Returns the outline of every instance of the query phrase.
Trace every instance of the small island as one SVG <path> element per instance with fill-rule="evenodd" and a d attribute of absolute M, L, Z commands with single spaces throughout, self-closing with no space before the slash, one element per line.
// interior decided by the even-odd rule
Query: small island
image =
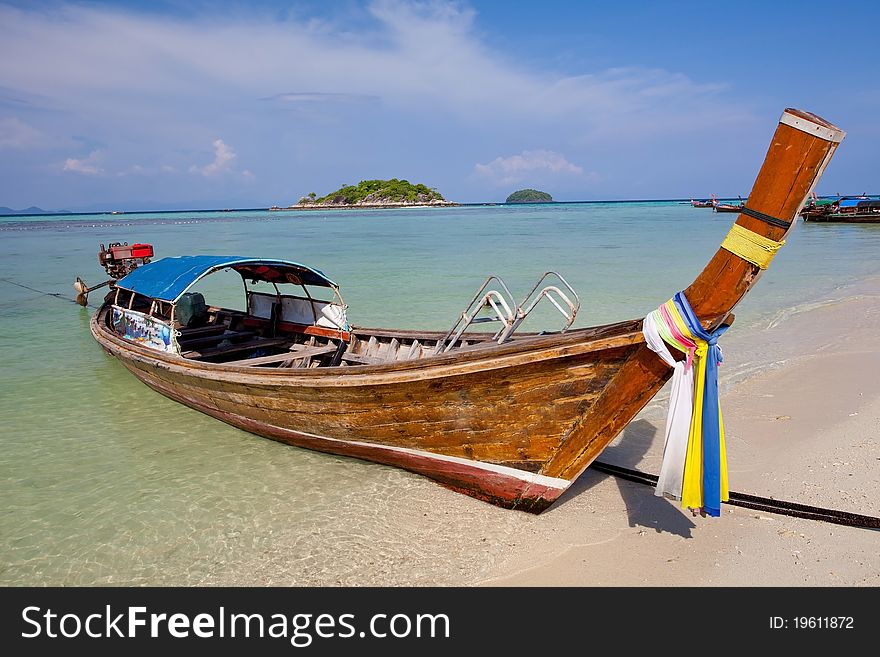
<path fill-rule="evenodd" d="M 438 191 L 423 184 L 413 184 L 407 181 L 393 178 L 389 180 L 364 180 L 355 185 L 345 185 L 327 195 L 319 197 L 313 192 L 299 199 L 298 203 L 282 209 L 299 210 L 297 209 L 376 208 L 427 206 L 458 206 L 458 203 L 447 201 Z M 282 210 L 277 206 L 272 206 L 269 210 Z"/>
<path fill-rule="evenodd" d="M 71 214 L 70 210 L 44 210 L 36 206 L 32 206 L 21 210 L 17 210 L 7 207 L 0 207 L 0 215 L 43 215 L 66 214 Z"/>
<path fill-rule="evenodd" d="M 551 195 L 545 192 L 532 189 L 523 189 L 514 192 L 507 197 L 506 203 L 546 203 L 553 202 Z"/>

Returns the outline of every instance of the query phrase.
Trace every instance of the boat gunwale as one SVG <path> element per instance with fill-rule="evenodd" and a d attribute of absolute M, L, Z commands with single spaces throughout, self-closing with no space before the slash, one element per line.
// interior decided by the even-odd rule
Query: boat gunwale
<path fill-rule="evenodd" d="M 560 334 L 523 336 L 508 344 L 487 343 L 449 354 L 375 364 L 311 368 L 254 368 L 249 366 L 191 360 L 179 355 L 150 349 L 126 340 L 102 325 L 99 318 L 106 312 L 104 305 L 91 317 L 90 326 L 93 336 L 104 349 L 120 353 L 127 359 L 197 378 L 214 378 L 224 375 L 240 384 L 332 387 L 336 386 L 398 383 L 402 381 L 438 378 L 513 367 L 611 349 L 631 347 L 644 342 L 640 320 L 629 320 L 610 324 L 571 330 Z M 616 328 L 624 329 L 611 335 L 583 336 L 586 331 L 604 330 L 612 331 Z"/>

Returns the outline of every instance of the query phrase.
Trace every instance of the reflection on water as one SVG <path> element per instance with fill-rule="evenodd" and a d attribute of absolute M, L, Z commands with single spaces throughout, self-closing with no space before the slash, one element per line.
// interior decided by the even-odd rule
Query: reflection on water
<path fill-rule="evenodd" d="M 641 316 L 686 286 L 713 253 L 734 219 L 676 203 L 436 208 L 432 210 L 128 215 L 118 221 L 100 217 L 0 220 L 0 418 L 3 428 L 0 456 L 0 584 L 458 584 L 476 580 L 495 563 L 493 545 L 514 541 L 518 534 L 548 520 L 502 510 L 449 491 L 421 477 L 387 467 L 297 449 L 254 437 L 164 398 L 145 387 L 99 349 L 88 333 L 89 310 L 74 305 L 72 282 L 78 274 L 92 285 L 104 280 L 96 256 L 99 241 L 153 242 L 158 256 L 203 253 L 252 255 L 290 259 L 319 268 L 341 284 L 351 320 L 358 325 L 447 329 L 489 272 L 502 276 L 516 296 L 524 294 L 544 270 L 557 269 L 579 291 L 583 304 L 576 327 Z M 739 308 L 733 333 L 760 330 L 794 308 L 831 295 L 847 283 L 876 273 L 880 226 L 800 224 L 750 297 Z M 209 301 L 240 306 L 241 287 L 221 288 L 209 279 L 202 288 Z M 561 320 L 550 311 L 526 328 L 556 328 Z M 734 371 L 749 364 L 733 355 L 724 365 Z"/>

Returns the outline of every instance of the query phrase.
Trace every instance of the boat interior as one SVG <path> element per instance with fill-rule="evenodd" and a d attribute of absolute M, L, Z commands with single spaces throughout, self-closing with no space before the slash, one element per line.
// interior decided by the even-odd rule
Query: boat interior
<path fill-rule="evenodd" d="M 516 303 L 502 279 L 489 275 L 448 333 L 356 328 L 348 323 L 345 304 L 337 286 L 315 269 L 307 285 L 302 271 L 291 275 L 289 263 L 261 269 L 251 264 L 233 267 L 243 278 L 247 310 L 238 310 L 206 304 L 202 293 L 189 291 L 191 283 L 179 294 L 148 294 L 150 281 L 140 274 L 163 261 L 136 270 L 113 287 L 105 299 L 104 315 L 99 321 L 116 334 L 138 344 L 200 362 L 258 368 L 307 368 L 375 365 L 416 359 L 523 339 L 536 333 L 513 333 L 541 301 L 556 308 L 566 320 L 562 328 L 555 331 L 541 331 L 540 335 L 565 332 L 573 322 L 581 302 L 574 290 L 557 272 L 545 272 L 522 302 Z M 475 330 L 479 324 L 495 322 L 494 332 Z M 193 283 L 205 274 L 192 275 Z M 331 291 L 332 295 L 320 294 L 320 290 Z M 288 293 L 291 285 L 295 293 Z"/>

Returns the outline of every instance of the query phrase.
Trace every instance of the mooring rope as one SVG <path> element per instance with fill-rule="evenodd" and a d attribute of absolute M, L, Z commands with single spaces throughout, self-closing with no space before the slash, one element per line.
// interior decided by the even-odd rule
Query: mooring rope
<path fill-rule="evenodd" d="M 818 507 L 731 491 L 725 504 L 783 515 L 821 521 L 853 527 L 880 530 L 880 517 L 869 516 L 843 511 Z M 597 471 L 619 478 L 649 486 L 655 486 L 658 476 L 636 470 L 598 461 L 595 461 L 589 466 Z"/>
<path fill-rule="evenodd" d="M 0 278 L 0 281 L 31 291 L 38 293 L 45 296 L 49 296 L 57 298 L 61 300 L 77 303 L 75 299 L 73 299 L 66 295 L 61 293 L 49 292 L 44 291 L 4 278 Z"/>

